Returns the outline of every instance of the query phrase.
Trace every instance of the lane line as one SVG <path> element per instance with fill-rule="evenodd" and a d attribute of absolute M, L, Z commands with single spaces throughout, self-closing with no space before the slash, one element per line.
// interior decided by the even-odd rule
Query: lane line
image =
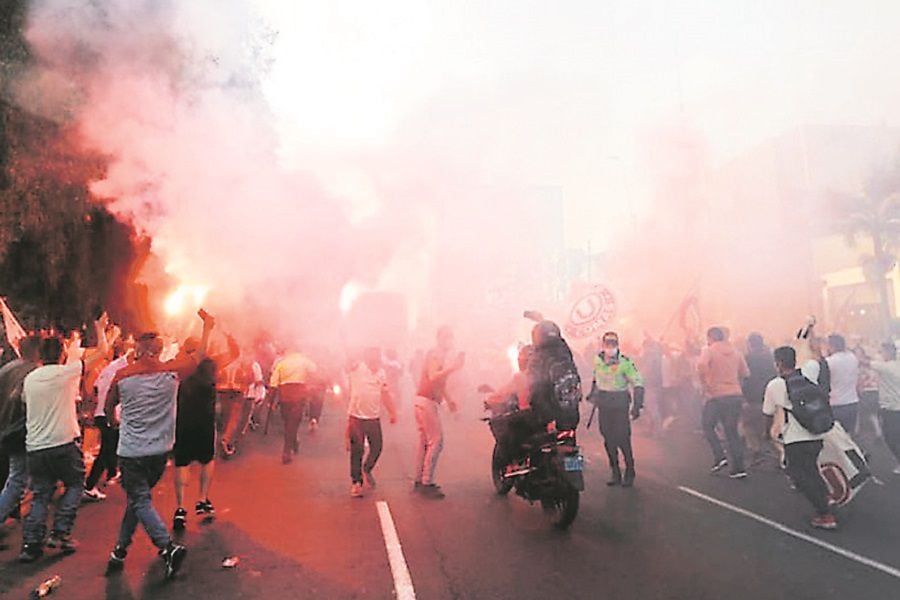
<path fill-rule="evenodd" d="M 411 578 L 402 550 L 398 535 L 388 505 L 385 501 L 377 501 L 376 505 L 394 582 L 395 591 L 397 600 L 415 600 L 416 597 Z"/>
<path fill-rule="evenodd" d="M 893 567 L 824 541 L 815 537 L 790 528 L 777 522 L 742 508 L 733 505 L 684 486 L 678 486 L 679 490 L 690 495 L 757 521 L 781 532 L 820 547 L 843 557 L 878 570 L 894 577 L 900 579 L 900 569 Z"/>

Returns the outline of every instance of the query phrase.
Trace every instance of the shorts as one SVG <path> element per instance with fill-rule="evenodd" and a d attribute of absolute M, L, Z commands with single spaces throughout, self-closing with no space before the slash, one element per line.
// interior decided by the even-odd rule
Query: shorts
<path fill-rule="evenodd" d="M 173 455 L 175 466 L 180 467 L 189 466 L 193 461 L 205 465 L 212 461 L 215 455 L 215 446 L 216 438 L 215 427 L 211 424 L 208 426 L 187 428 L 177 431 L 175 444 L 173 450 Z"/>

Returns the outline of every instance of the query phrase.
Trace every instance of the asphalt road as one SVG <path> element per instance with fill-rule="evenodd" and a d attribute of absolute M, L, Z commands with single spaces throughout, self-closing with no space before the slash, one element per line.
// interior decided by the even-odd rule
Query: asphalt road
<path fill-rule="evenodd" d="M 292 465 L 280 464 L 280 422 L 274 418 L 271 434 L 250 433 L 234 460 L 219 462 L 212 497 L 219 513 L 215 522 L 203 525 L 191 517 L 184 539 L 190 551 L 176 580 L 164 582 L 162 566 L 144 533 L 139 532 L 122 574 L 105 576 L 106 557 L 113 544 L 124 501 L 122 490 L 110 485 L 106 502 L 83 505 L 74 533 L 82 545 L 76 554 L 62 558 L 49 549 L 44 559 L 30 566 L 15 562 L 21 535 L 18 523 L 6 526 L 7 549 L 0 552 L 0 595 L 22 599 L 40 581 L 59 573 L 63 581 L 53 598 L 393 598 L 397 593 L 376 503 L 385 502 L 394 523 L 416 598 L 426 599 L 510 598 L 709 599 L 900 599 L 900 477 L 894 476 L 884 448 L 875 446 L 873 466 L 885 485 L 869 484 L 840 515 L 840 531 L 816 532 L 807 526 L 810 509 L 773 464 L 752 470 L 748 480 L 736 481 L 706 472 L 710 459 L 703 439 L 688 427 L 675 428 L 663 436 L 636 435 L 638 478 L 634 489 L 608 488 L 598 432 L 579 432 L 588 463 L 580 513 L 569 531 L 560 533 L 549 526 L 540 509 L 516 497 L 495 497 L 487 474 L 492 437 L 474 411 L 455 417 L 444 414 L 446 441 L 438 475 L 448 497 L 438 502 L 410 493 L 414 427 L 408 410 L 398 425 L 385 425 L 385 451 L 376 472 L 379 487 L 362 499 L 351 499 L 340 407 L 330 406 L 317 433 L 303 432 L 300 455 Z M 170 473 L 156 490 L 155 502 L 168 521 L 175 509 Z M 222 559 L 235 554 L 242 560 L 234 570 L 221 567 Z M 192 506 L 197 492 L 187 494 Z"/>

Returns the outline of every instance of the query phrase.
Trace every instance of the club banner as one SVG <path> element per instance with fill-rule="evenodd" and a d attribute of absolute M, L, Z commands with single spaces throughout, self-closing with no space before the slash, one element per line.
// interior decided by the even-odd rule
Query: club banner
<path fill-rule="evenodd" d="M 564 328 L 566 335 L 576 338 L 586 338 L 598 334 L 600 330 L 614 319 L 617 309 L 616 298 L 609 289 L 601 285 L 596 285 L 587 293 L 578 298 L 571 308 L 567 322 Z"/>
<path fill-rule="evenodd" d="M 837 421 L 833 428 L 823 437 L 823 448 L 818 459 L 819 469 L 828 487 L 831 499 L 840 506 L 848 504 L 863 486 L 871 477 L 871 473 L 861 450 Z"/>

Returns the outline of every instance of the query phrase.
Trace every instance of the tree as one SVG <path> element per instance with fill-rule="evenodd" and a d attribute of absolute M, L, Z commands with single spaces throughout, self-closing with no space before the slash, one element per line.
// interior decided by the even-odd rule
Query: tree
<path fill-rule="evenodd" d="M 900 245 L 900 164 L 894 164 L 889 167 L 873 171 L 865 181 L 860 194 L 835 196 L 837 225 L 840 232 L 844 234 L 850 246 L 856 247 L 861 237 L 871 242 L 871 253 L 861 256 L 861 266 L 867 281 L 873 284 L 879 296 L 879 326 L 882 337 L 890 334 L 891 313 L 891 296 L 889 292 L 887 275 L 896 265 L 896 254 Z"/>

